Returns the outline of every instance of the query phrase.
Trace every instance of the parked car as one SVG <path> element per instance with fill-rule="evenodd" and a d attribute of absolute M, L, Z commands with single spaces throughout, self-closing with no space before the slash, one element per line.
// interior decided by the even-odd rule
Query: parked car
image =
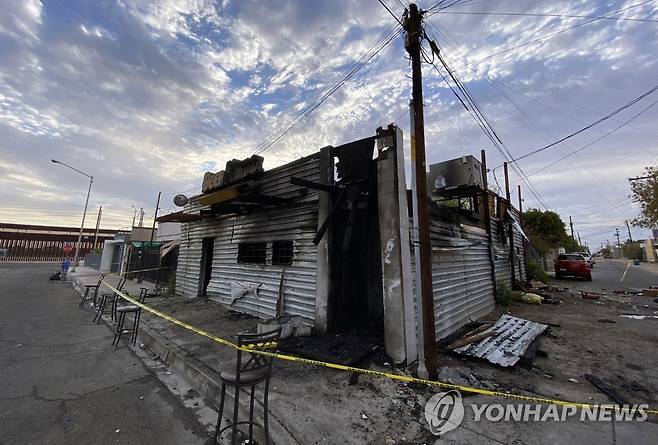
<path fill-rule="evenodd" d="M 560 254 L 554 263 L 555 275 L 557 279 L 567 276 L 582 277 L 589 281 L 592 281 L 591 268 L 586 259 L 581 253 L 572 253 L 570 254 Z"/>
<path fill-rule="evenodd" d="M 586 260 L 590 266 L 590 268 L 593 268 L 595 261 L 591 254 L 587 252 L 580 252 L 580 253 Z"/>

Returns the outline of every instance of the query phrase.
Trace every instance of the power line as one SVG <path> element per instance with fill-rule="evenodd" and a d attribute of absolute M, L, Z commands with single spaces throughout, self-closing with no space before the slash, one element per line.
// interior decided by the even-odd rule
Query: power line
<path fill-rule="evenodd" d="M 538 149 L 534 150 L 514 159 L 513 158 L 513 163 L 541 152 L 558 144 L 583 132 L 609 119 L 615 115 L 626 109 L 658 90 L 658 84 L 648 91 L 639 96 L 605 116 L 590 124 L 552 143 Z"/>
<path fill-rule="evenodd" d="M 378 0 L 378 1 L 390 14 L 399 24 L 401 26 L 403 26 L 402 22 L 400 20 L 392 11 L 384 2 L 383 0 Z"/>
<path fill-rule="evenodd" d="M 493 79 L 485 73 L 484 77 L 498 93 L 518 111 L 524 121 L 525 121 L 535 130 L 542 135 L 542 136 L 548 143 L 553 136 L 549 136 L 548 132 L 532 122 L 530 120 L 527 113 L 523 111 L 517 103 L 503 91 L 502 87 Z M 617 192 L 621 191 L 615 187 L 598 174 L 585 160 L 578 156 L 581 161 L 586 167 L 592 176 L 601 181 L 606 186 Z M 459 49 L 455 43 L 455 50 L 461 57 L 465 61 L 467 66 L 476 74 L 477 73 L 468 59 Z M 441 26 L 437 24 L 439 29 L 435 31 L 440 35 L 445 37 L 447 41 L 454 41 L 446 30 L 441 31 Z M 565 150 L 571 151 L 570 147 L 563 143 Z M 427 26 L 433 29 L 432 23 L 427 22 Z"/>
<path fill-rule="evenodd" d="M 563 160 L 584 150 L 605 138 L 618 130 L 622 128 L 641 115 L 650 109 L 658 103 L 657 100 L 646 107 L 626 121 L 618 126 L 589 143 L 564 156 L 549 164 L 527 175 L 529 176 L 534 175 L 543 171 L 562 161 Z"/>
<path fill-rule="evenodd" d="M 525 13 L 503 12 L 485 12 L 463 11 L 440 11 L 441 14 L 460 15 L 480 15 L 503 16 L 543 17 L 566 18 L 581 18 L 586 19 L 607 20 L 626 21 L 643 22 L 658 23 L 658 20 L 654 19 L 626 18 L 624 17 L 611 17 L 606 15 L 602 16 L 591 16 L 583 15 L 561 14 L 537 13 Z"/>
<path fill-rule="evenodd" d="M 496 56 L 502 54 L 512 51 L 516 49 L 536 43 L 569 31 L 595 22 L 599 20 L 605 19 L 605 18 L 643 5 L 649 3 L 654 0 L 645 0 L 645 1 L 611 12 L 602 16 L 585 21 L 571 26 L 560 29 L 556 31 L 523 43 L 499 51 L 482 57 L 476 60 L 475 62 L 480 62 Z"/>
<path fill-rule="evenodd" d="M 434 62 L 430 62 L 448 85 L 452 91 L 490 140 L 495 148 L 502 154 L 505 159 L 512 159 L 512 154 L 502 141 L 471 95 L 448 65 L 441 55 L 438 46 L 435 41 L 428 38 L 426 32 L 425 38 L 429 43 L 433 53 L 440 62 L 462 95 L 461 97 L 450 84 Z M 526 176 L 520 166 L 511 163 L 511 167 L 526 184 L 529 191 L 534 198 L 543 206 L 547 209 L 550 208 L 539 192 L 534 187 Z"/>
<path fill-rule="evenodd" d="M 351 65 L 351 69 L 342 75 L 326 90 L 312 102 L 297 113 L 292 119 L 290 125 L 273 133 L 260 143 L 256 148 L 255 154 L 263 153 L 279 141 L 297 126 L 349 80 L 365 66 L 395 38 L 401 33 L 402 29 L 400 26 L 396 26 L 394 30 L 382 41 L 368 51 L 359 59 Z"/>

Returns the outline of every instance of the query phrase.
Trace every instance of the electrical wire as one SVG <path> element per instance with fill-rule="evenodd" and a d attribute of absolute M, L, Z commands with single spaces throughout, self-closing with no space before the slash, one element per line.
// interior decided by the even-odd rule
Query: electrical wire
<path fill-rule="evenodd" d="M 658 90 L 658 84 L 651 89 L 630 101 L 603 117 L 580 129 L 556 141 L 538 149 L 533 150 L 512 160 L 516 162 L 534 155 L 546 150 L 591 128 L 609 119 L 619 113 L 635 104 L 651 94 Z"/>
<path fill-rule="evenodd" d="M 634 115 L 629 119 L 613 129 L 605 133 L 601 136 L 587 144 L 566 155 L 547 165 L 543 167 L 528 174 L 530 176 L 537 174 L 555 165 L 565 159 L 582 151 L 586 149 L 605 138 L 609 136 L 613 133 L 624 127 L 644 113 L 656 105 L 658 101 L 655 101 Z"/>
<path fill-rule="evenodd" d="M 590 19 L 586 21 L 567 27 L 558 30 L 531 40 L 526 42 L 521 43 L 512 47 L 501 50 L 491 54 L 486 55 L 474 61 L 477 63 L 514 50 L 523 47 L 545 40 L 569 31 L 595 22 L 606 18 L 646 4 L 651 2 L 654 0 L 645 0 L 645 1 L 617 10 L 596 18 Z"/>
<path fill-rule="evenodd" d="M 269 136 L 256 147 L 255 154 L 260 154 L 266 151 L 288 134 L 332 95 L 364 67 L 402 32 L 402 28 L 396 25 L 395 29 L 389 34 L 372 49 L 366 52 L 361 58 L 354 62 L 348 71 L 340 76 L 334 83 L 312 102 L 297 113 L 292 119 L 291 123 L 284 129 L 280 129 Z"/>
<path fill-rule="evenodd" d="M 434 54 L 455 84 L 461 95 L 453 88 L 436 64 L 432 65 L 442 77 L 453 93 L 464 107 L 471 115 L 492 143 L 493 146 L 502 154 L 505 159 L 512 159 L 511 153 L 499 137 L 491 124 L 481 110 L 473 98 L 441 55 L 438 46 L 434 40 L 429 39 L 424 29 L 424 39 L 427 39 Z M 531 195 L 546 209 L 551 209 L 538 191 L 527 178 L 521 167 L 512 162 L 509 165 L 524 182 Z"/>
<path fill-rule="evenodd" d="M 497 82 L 485 73 L 484 77 L 498 93 L 518 111 L 524 121 L 536 131 L 541 134 L 544 139 L 548 142 L 553 138 L 548 132 L 531 121 L 528 114 L 510 97 L 505 92 Z M 566 151 L 575 154 L 592 176 L 600 181 L 605 186 L 609 188 L 614 192 L 621 192 L 619 189 L 604 178 L 584 159 L 572 150 L 566 143 L 561 143 Z M 478 74 L 466 56 L 459 50 L 458 46 L 450 36 L 449 33 L 438 24 L 437 25 L 439 29 L 435 29 L 431 22 L 426 21 L 426 26 L 455 45 L 455 50 L 461 57 L 465 61 L 467 66 L 472 70 L 474 74 Z"/>
<path fill-rule="evenodd" d="M 383 0 L 378 0 L 378 1 L 390 14 L 399 24 L 401 26 L 403 26 L 402 22 L 400 20 L 393 12 L 384 2 Z"/>
<path fill-rule="evenodd" d="M 536 13 L 525 13 L 503 12 L 486 12 L 464 11 L 441 11 L 441 14 L 458 15 L 472 15 L 511 16 L 534 17 L 572 18 L 593 19 L 624 21 L 643 22 L 658 23 L 658 20 L 654 19 L 627 18 L 623 17 L 597 16 L 562 14 Z"/>

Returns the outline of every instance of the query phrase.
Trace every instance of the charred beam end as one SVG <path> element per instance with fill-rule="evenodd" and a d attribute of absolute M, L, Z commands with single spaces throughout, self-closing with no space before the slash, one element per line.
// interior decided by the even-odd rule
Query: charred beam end
<path fill-rule="evenodd" d="M 300 186 L 320 191 L 327 192 L 331 192 L 335 189 L 333 186 L 322 184 L 317 182 L 309 181 L 300 178 L 292 177 L 291 176 L 290 181 L 291 184 Z"/>

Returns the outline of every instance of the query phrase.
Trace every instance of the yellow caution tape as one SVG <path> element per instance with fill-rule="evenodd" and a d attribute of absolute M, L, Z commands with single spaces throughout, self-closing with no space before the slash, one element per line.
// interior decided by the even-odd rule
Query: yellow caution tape
<path fill-rule="evenodd" d="M 201 335 L 223 345 L 248 352 L 272 357 L 283 360 L 317 366 L 348 372 L 386 378 L 407 383 L 413 383 L 476 394 L 544 404 L 551 404 L 568 407 L 575 407 L 581 409 L 590 409 L 597 407 L 613 409 L 616 405 L 612 404 L 597 404 L 574 402 L 502 392 L 423 379 L 410 376 L 379 371 L 332 363 L 283 354 L 255 349 L 256 344 L 241 347 L 237 344 L 219 337 L 161 312 L 132 298 L 103 281 L 104 284 L 123 298 L 147 311 L 172 323 Z M 658 415 L 658 409 L 645 409 L 646 414 Z M 272 347 L 276 345 L 273 341 L 264 345 L 266 347 Z"/>

